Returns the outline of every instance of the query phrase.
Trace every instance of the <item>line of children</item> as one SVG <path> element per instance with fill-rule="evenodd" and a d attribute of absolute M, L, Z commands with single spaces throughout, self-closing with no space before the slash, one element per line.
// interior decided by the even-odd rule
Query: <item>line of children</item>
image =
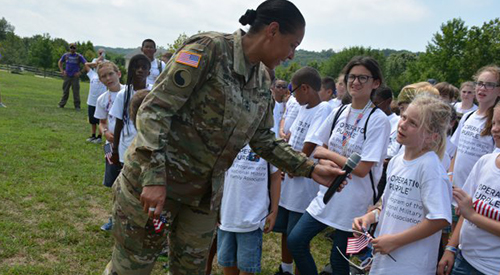
<path fill-rule="evenodd" d="M 330 261 L 334 274 L 349 275 L 349 265 L 340 254 L 346 252 L 347 238 L 352 236 L 351 229 L 353 218 L 365 213 L 373 198 L 376 194 L 376 185 L 380 179 L 389 139 L 390 125 L 386 115 L 372 104 L 370 98 L 374 90 L 382 84 L 382 74 L 377 61 L 369 57 L 355 57 L 346 65 L 344 83 L 352 97 L 352 104 L 338 108 L 333 111 L 311 138 L 305 141 L 320 145 L 316 148 L 315 157 L 331 160 L 341 167 L 345 165 L 347 159 L 354 151 L 362 156 L 361 162 L 352 173 L 352 179 L 348 180 L 349 184 L 343 190 L 341 195 L 335 196 L 326 206 L 323 202 L 323 196 L 328 188 L 320 187 L 319 191 L 288 237 L 288 245 L 299 270 L 303 274 L 318 274 L 316 265 L 308 247 L 311 239 L 328 226 L 335 228 L 334 243 L 331 250 Z M 328 146 L 327 150 L 321 146 Z"/>
<path fill-rule="evenodd" d="M 120 84 L 121 73 L 117 66 L 113 63 L 108 61 L 109 62 L 104 62 L 98 65 L 97 70 L 100 81 L 107 87 L 107 91 L 102 94 L 97 100 L 96 110 L 94 116 L 100 120 L 99 127 L 106 140 L 105 148 L 111 148 L 114 138 L 115 117 L 109 113 L 119 91 L 123 90 L 124 86 Z M 119 174 L 121 169 L 120 164 L 113 164 L 108 157 L 105 157 L 105 172 L 103 181 L 103 185 L 110 188 Z M 108 222 L 101 227 L 101 229 L 106 231 L 111 229 L 112 225 L 111 216 Z"/>
<path fill-rule="evenodd" d="M 291 135 L 288 142 L 294 150 L 302 152 L 310 157 L 315 145 L 305 143 L 318 128 L 331 112 L 331 106 L 326 102 L 321 100 L 319 92 L 322 87 L 321 78 L 318 71 L 311 67 L 303 67 L 296 72 L 292 77 L 291 83 L 294 91 L 296 100 L 300 106 L 297 116 L 290 128 Z M 293 229 L 295 225 L 305 211 L 307 207 L 318 191 L 318 185 L 311 179 L 300 177 L 291 177 L 286 175 L 283 181 L 281 191 L 277 221 L 275 227 L 275 232 L 282 233 L 282 263 L 278 269 L 284 274 L 287 272 L 292 273 L 292 268 L 293 260 L 287 247 L 287 237 Z"/>

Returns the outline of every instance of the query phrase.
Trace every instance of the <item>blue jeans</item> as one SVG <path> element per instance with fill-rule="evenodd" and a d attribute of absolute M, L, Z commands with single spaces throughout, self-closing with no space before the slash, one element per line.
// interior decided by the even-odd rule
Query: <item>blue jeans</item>
<path fill-rule="evenodd" d="M 316 264 L 309 250 L 309 243 L 315 236 L 328 226 L 313 218 L 310 214 L 305 212 L 290 234 L 287 241 L 288 247 L 301 274 L 313 275 L 318 274 Z M 347 246 L 347 238 L 352 236 L 352 233 L 343 231 L 336 229 L 333 240 L 334 244 L 332 247 L 330 257 L 330 261 L 332 269 L 332 275 L 349 275 L 349 263 L 338 253 L 337 246 L 345 254 Z"/>
<path fill-rule="evenodd" d="M 225 231 L 218 228 L 217 243 L 217 256 L 219 265 L 226 267 L 231 267 L 236 266 L 241 271 L 252 273 L 257 273 L 261 272 L 262 239 L 263 233 L 260 228 L 254 231 L 241 233 Z"/>
<path fill-rule="evenodd" d="M 459 251 L 456 256 L 455 261 L 451 275 L 484 275 L 484 274 L 475 269 L 475 268 L 468 263 L 462 255 L 463 254 Z"/>

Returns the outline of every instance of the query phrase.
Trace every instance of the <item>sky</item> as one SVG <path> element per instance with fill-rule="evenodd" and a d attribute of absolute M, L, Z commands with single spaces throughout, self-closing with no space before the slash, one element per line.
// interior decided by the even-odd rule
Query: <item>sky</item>
<path fill-rule="evenodd" d="M 55 38 L 62 38 L 69 42 L 82 41 L 90 41 L 95 45 L 111 47 L 133 48 L 138 47 L 145 38 L 151 38 L 156 41 L 158 46 L 168 47 L 182 32 L 189 36 L 201 31 L 216 31 L 230 33 L 242 27 L 238 22 L 239 18 L 248 9 L 255 9 L 263 0 L 153 0 L 149 1 L 133 0 L 0 0 L 0 15 L 15 27 L 15 34 L 24 37 L 46 33 Z M 302 13 L 306 21 L 306 30 L 304 39 L 298 49 L 318 51 L 330 49 L 337 51 L 354 46 L 361 46 L 382 49 L 388 48 L 397 50 L 424 51 L 434 33 L 439 32 L 441 24 L 454 18 L 462 18 L 467 26 L 480 26 L 485 22 L 500 16 L 500 1 L 491 0 L 327 0 L 292 0 Z"/>

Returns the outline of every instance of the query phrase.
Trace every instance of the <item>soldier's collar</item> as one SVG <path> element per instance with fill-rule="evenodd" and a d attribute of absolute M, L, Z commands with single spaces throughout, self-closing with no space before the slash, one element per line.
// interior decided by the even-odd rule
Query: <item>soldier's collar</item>
<path fill-rule="evenodd" d="M 247 83 L 252 77 L 251 73 L 253 68 L 254 71 L 253 74 L 257 74 L 259 70 L 259 66 L 250 64 L 246 59 L 243 50 L 242 41 L 242 37 L 245 33 L 243 30 L 239 29 L 234 33 L 234 59 L 233 66 L 235 72 L 241 75 L 245 78 L 245 83 Z"/>

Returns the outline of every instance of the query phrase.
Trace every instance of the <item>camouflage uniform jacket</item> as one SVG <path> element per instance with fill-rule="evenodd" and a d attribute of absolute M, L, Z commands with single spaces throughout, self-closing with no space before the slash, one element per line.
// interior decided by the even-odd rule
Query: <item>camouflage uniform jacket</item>
<path fill-rule="evenodd" d="M 197 206 L 203 197 L 212 194 L 211 209 L 217 209 L 220 203 L 224 173 L 231 165 L 238 152 L 248 143 L 256 153 L 276 166 L 297 176 L 308 176 L 312 167 L 312 161 L 296 152 L 283 140 L 276 140 L 275 135 L 270 129 L 273 125 L 273 107 L 271 94 L 269 90 L 270 80 L 263 64 L 251 65 L 244 56 L 242 45 L 243 31 L 239 30 L 232 34 L 225 34 L 210 32 L 193 36 L 174 55 L 164 71 L 159 77 L 151 93 L 147 95 L 138 112 L 136 121 L 138 133 L 127 151 L 122 174 L 129 183 L 127 187 L 134 194 L 141 194 L 143 186 L 154 185 L 167 185 L 167 197 L 191 205 Z"/>

